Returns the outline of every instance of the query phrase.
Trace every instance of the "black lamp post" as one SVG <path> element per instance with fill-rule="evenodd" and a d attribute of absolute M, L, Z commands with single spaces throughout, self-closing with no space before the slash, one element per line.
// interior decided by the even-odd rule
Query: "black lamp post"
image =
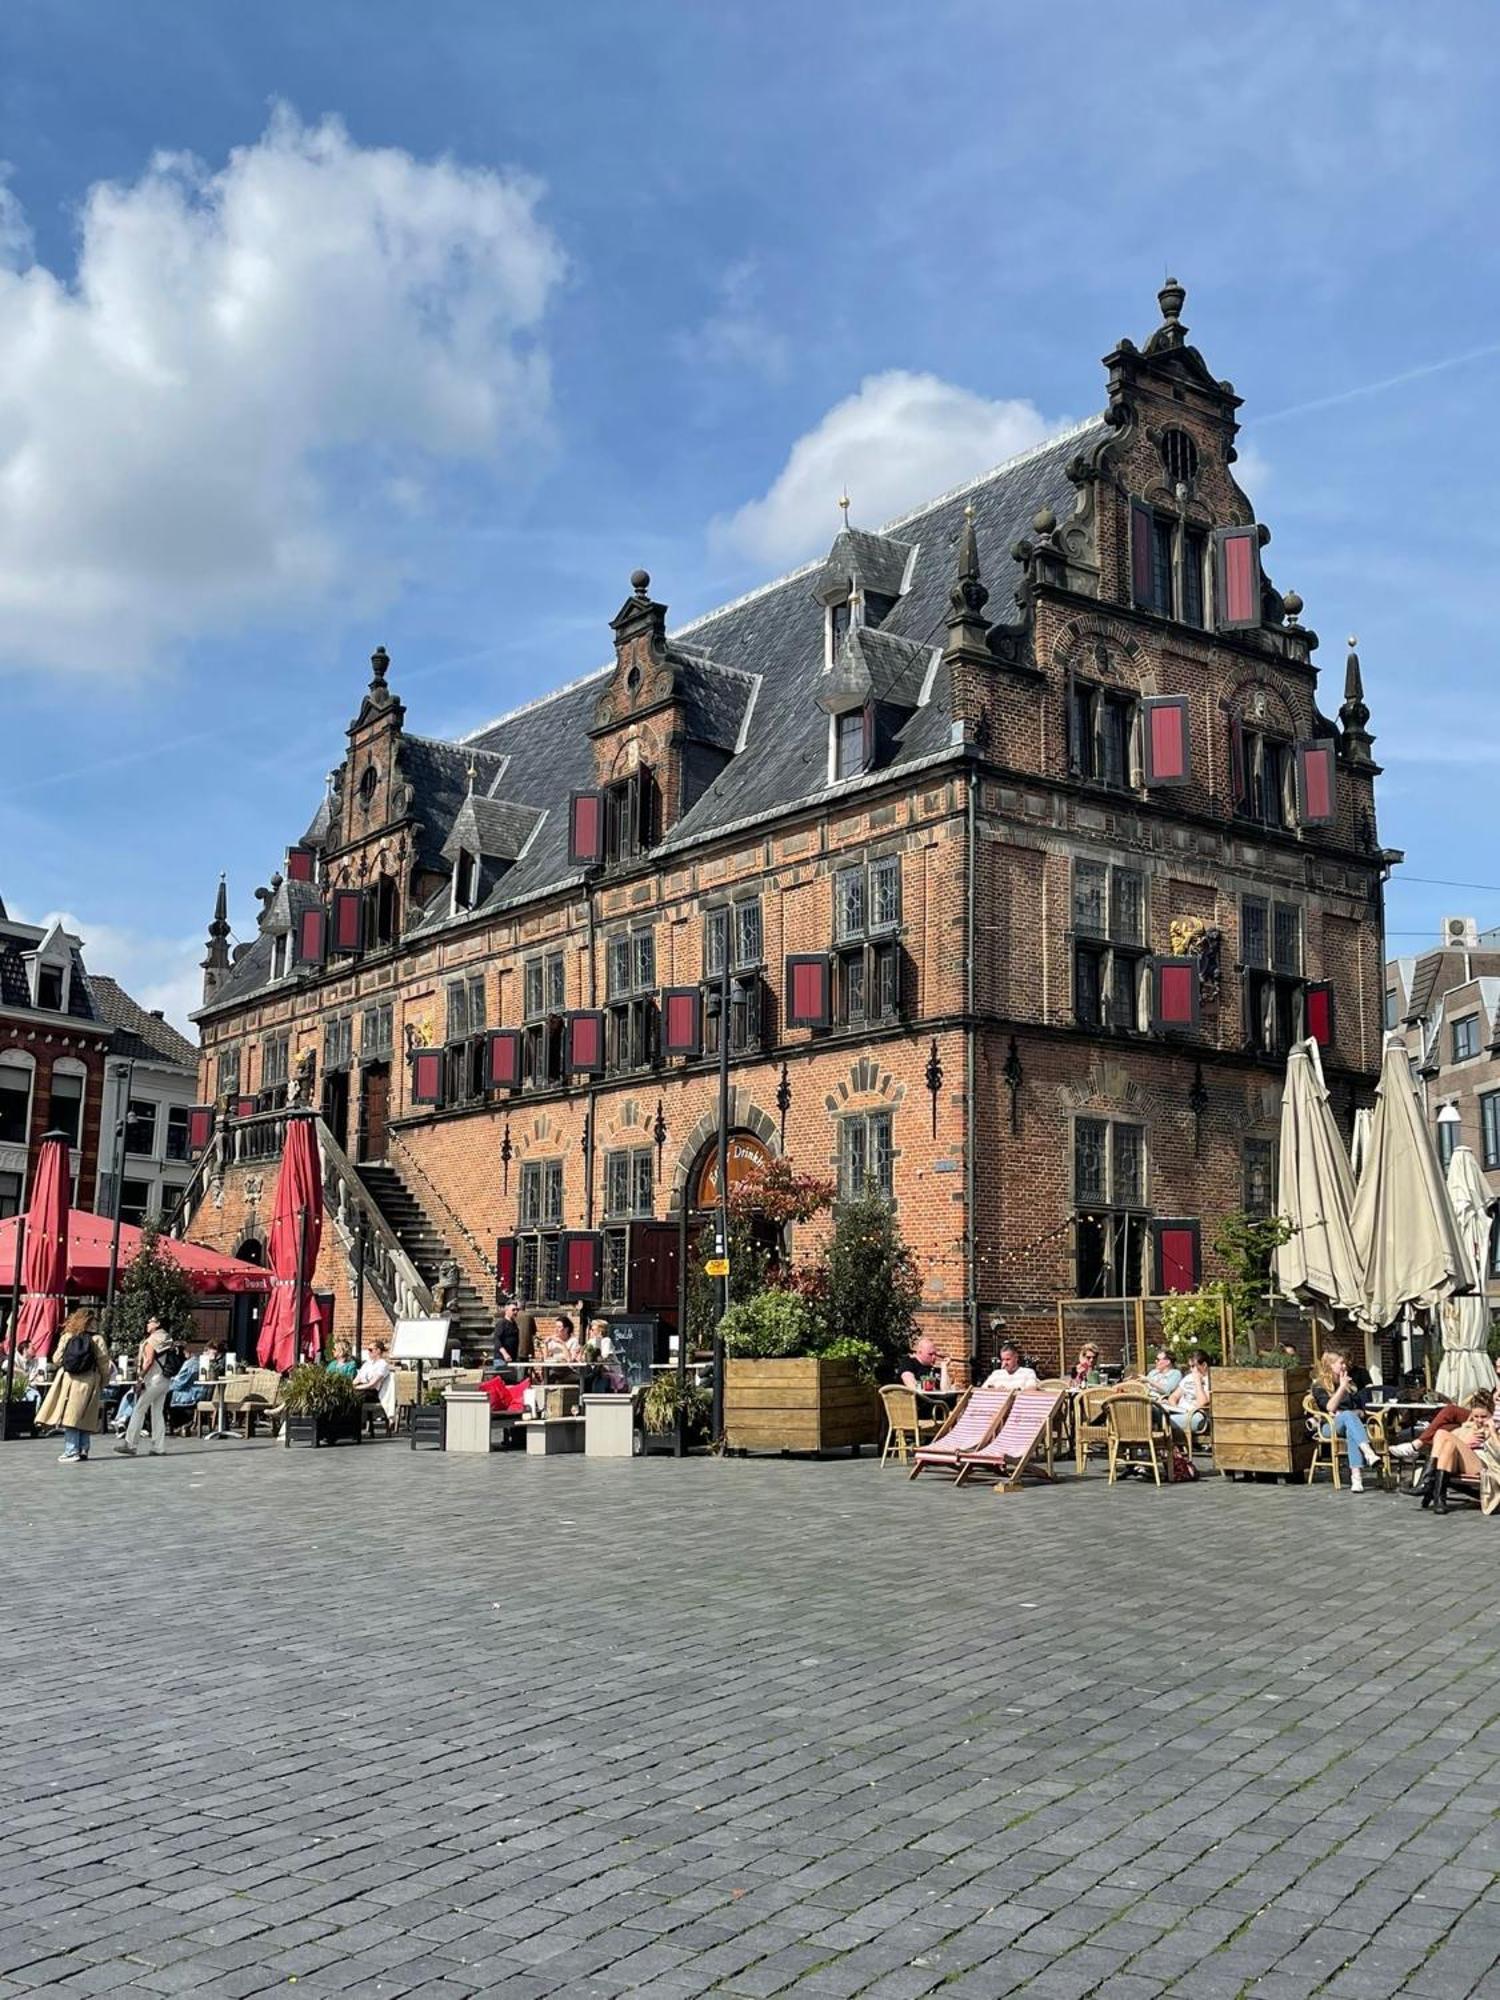
<path fill-rule="evenodd" d="M 118 1274 L 125 1143 L 133 1078 L 134 1057 L 126 1062 L 123 1097 L 114 1135 L 113 1196 L 113 1222 L 105 1304 L 105 1324 L 113 1336 L 112 1313 Z M 118 1067 L 115 1072 L 118 1080 Z"/>

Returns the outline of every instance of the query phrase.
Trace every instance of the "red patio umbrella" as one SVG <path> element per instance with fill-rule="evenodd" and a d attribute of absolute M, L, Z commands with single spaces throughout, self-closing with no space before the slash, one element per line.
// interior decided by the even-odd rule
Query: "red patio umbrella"
<path fill-rule="evenodd" d="M 311 1288 L 321 1238 L 323 1215 L 321 1158 L 310 1114 L 288 1117 L 268 1247 L 273 1286 L 261 1329 L 258 1347 L 259 1365 L 285 1371 L 306 1355 L 321 1355 L 324 1331 L 322 1310 Z"/>
<path fill-rule="evenodd" d="M 210 1295 L 246 1292 L 268 1292 L 272 1284 L 269 1270 L 198 1244 L 163 1236 L 158 1239 L 161 1252 L 183 1272 L 194 1292 Z M 113 1220 L 86 1210 L 70 1209 L 66 1216 L 66 1263 L 64 1288 L 70 1296 L 102 1296 L 107 1288 Z M 0 1289 L 8 1290 L 14 1280 L 19 1219 L 0 1222 Z M 130 1223 L 120 1223 L 119 1268 L 123 1271 L 139 1252 L 144 1232 Z M 25 1285 L 30 1264 L 30 1234 L 21 1261 Z"/>
<path fill-rule="evenodd" d="M 71 1168 L 69 1142 L 63 1133 L 49 1133 L 41 1142 L 29 1205 L 22 1263 L 22 1277 L 26 1295 L 18 1316 L 16 1338 L 19 1349 L 40 1356 L 49 1355 L 64 1317 Z"/>

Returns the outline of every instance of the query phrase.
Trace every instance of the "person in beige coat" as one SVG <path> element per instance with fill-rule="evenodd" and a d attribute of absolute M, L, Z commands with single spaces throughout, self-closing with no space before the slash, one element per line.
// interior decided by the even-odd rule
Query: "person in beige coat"
<path fill-rule="evenodd" d="M 38 1425 L 63 1429 L 65 1446 L 60 1463 L 87 1463 L 91 1438 L 97 1432 L 102 1392 L 110 1372 L 110 1355 L 97 1330 L 97 1315 L 90 1309 L 79 1309 L 68 1316 L 57 1337 L 52 1356 L 55 1372 L 37 1415 Z M 87 1343 L 87 1362 L 69 1369 L 63 1360 L 73 1342 Z"/>

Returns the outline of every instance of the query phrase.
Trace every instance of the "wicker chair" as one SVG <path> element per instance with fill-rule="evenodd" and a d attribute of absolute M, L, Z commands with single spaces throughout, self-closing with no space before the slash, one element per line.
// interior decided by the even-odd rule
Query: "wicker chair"
<path fill-rule="evenodd" d="M 907 1465 L 911 1453 L 934 1436 L 946 1420 L 947 1412 L 929 1416 L 923 1415 L 917 1394 L 903 1385 L 883 1385 L 880 1392 L 887 1428 L 880 1464 L 884 1467 L 893 1453 L 900 1464 Z"/>
<path fill-rule="evenodd" d="M 1110 1400 L 1118 1393 L 1114 1389 L 1096 1388 L 1084 1390 L 1074 1401 L 1073 1423 L 1076 1469 L 1080 1476 L 1085 1472 L 1088 1454 L 1092 1451 L 1107 1455 L 1109 1446 L 1109 1431 L 1105 1413 Z"/>
<path fill-rule="evenodd" d="M 1109 1398 L 1104 1407 L 1108 1439 L 1109 1484 L 1115 1483 L 1120 1465 L 1149 1464 L 1157 1487 L 1162 1484 L 1162 1458 L 1171 1450 L 1171 1444 L 1159 1428 L 1154 1407 L 1147 1396 L 1116 1394 Z"/>

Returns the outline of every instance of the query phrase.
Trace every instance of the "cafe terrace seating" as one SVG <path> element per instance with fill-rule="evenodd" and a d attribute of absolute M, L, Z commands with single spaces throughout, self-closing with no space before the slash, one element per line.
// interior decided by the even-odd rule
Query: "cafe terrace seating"
<path fill-rule="evenodd" d="M 963 1454 L 954 1484 L 960 1484 L 977 1469 L 997 1474 L 996 1492 L 1014 1490 L 1028 1470 L 1049 1480 L 1053 1477 L 1053 1441 L 1056 1422 L 1065 1405 L 1066 1391 L 1040 1389 L 1016 1391 L 1000 1428 L 981 1448 Z M 1045 1448 L 1046 1468 L 1033 1464 L 1035 1456 Z"/>
<path fill-rule="evenodd" d="M 899 1463 L 906 1465 L 911 1454 L 936 1435 L 955 1411 L 923 1416 L 916 1392 L 900 1384 L 883 1386 L 880 1391 L 887 1429 L 880 1462 L 883 1467 L 894 1452 Z"/>
<path fill-rule="evenodd" d="M 1108 1434 L 1108 1481 L 1115 1484 L 1119 1467 L 1149 1464 L 1156 1484 L 1161 1485 L 1161 1462 L 1170 1453 L 1174 1439 L 1165 1429 L 1155 1407 L 1146 1395 L 1115 1394 L 1105 1403 L 1104 1411 Z"/>
<path fill-rule="evenodd" d="M 923 1470 L 944 1470 L 957 1477 L 963 1457 L 981 1450 L 1001 1427 L 1014 1393 L 1007 1389 L 992 1390 L 974 1389 L 954 1411 L 931 1440 L 917 1450 L 909 1477 L 915 1479 Z"/>

